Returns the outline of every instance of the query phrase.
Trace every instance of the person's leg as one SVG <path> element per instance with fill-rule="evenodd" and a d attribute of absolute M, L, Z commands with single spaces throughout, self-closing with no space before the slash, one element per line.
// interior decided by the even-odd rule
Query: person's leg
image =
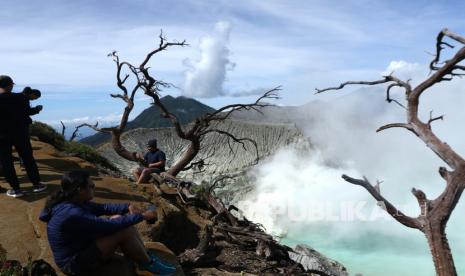
<path fill-rule="evenodd" d="M 145 244 L 144 243 L 142 239 L 137 230 L 134 232 L 136 232 L 136 236 L 140 241 L 141 244 Z M 114 215 L 110 216 L 110 219 L 114 219 L 122 217 L 122 215 Z"/>
<path fill-rule="evenodd" d="M 28 176 L 30 180 L 34 186 L 41 186 L 41 181 L 39 173 L 36 162 L 33 156 L 33 151 L 28 132 L 24 131 L 19 133 L 14 136 L 16 136 L 13 143 L 17 151 L 19 156 L 22 160 Z"/>
<path fill-rule="evenodd" d="M 139 179 L 143 169 L 141 168 L 137 168 L 132 171 L 135 180 L 137 183 Z"/>
<path fill-rule="evenodd" d="M 18 179 L 14 167 L 12 153 L 12 146 L 9 140 L 7 139 L 0 139 L 0 161 L 2 165 L 3 169 L 4 176 L 6 180 L 10 185 L 13 190 L 19 190 L 20 188 Z"/>
<path fill-rule="evenodd" d="M 112 235 L 100 238 L 96 241 L 96 245 L 102 255 L 104 260 L 114 253 L 117 248 L 120 247 L 125 256 L 138 263 L 138 271 L 148 271 L 156 275 L 171 275 L 176 271 L 176 267 L 163 261 L 155 255 L 148 255 L 142 240 L 137 231 L 134 227 L 129 227 Z"/>
<path fill-rule="evenodd" d="M 153 169 L 149 168 L 144 168 L 146 169 L 143 169 L 141 174 L 137 182 L 137 184 L 146 183 L 148 183 L 148 181 L 150 178 L 150 174 L 152 173 Z"/>
<path fill-rule="evenodd" d="M 132 260 L 140 264 L 149 263 L 150 259 L 139 235 L 137 231 L 134 227 L 128 227 L 114 234 L 97 239 L 96 243 L 103 256 L 103 258 L 107 258 L 116 251 L 117 248 L 120 247 L 124 254 L 126 256 Z"/>

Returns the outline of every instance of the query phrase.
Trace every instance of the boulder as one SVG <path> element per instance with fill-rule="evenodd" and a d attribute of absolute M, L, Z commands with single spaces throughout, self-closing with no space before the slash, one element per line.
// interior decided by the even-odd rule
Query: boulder
<path fill-rule="evenodd" d="M 323 272 L 322 276 L 323 275 L 338 276 L 347 276 L 349 275 L 345 267 L 336 261 L 324 256 L 309 246 L 305 245 L 297 245 L 293 251 L 289 251 L 289 257 L 296 262 L 300 263 L 307 271 L 312 272 L 312 271 L 319 272 Z"/>

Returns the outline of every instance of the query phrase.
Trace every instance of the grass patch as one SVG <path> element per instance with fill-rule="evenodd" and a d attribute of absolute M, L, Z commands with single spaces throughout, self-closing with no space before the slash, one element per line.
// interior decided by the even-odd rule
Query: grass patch
<path fill-rule="evenodd" d="M 66 141 L 65 144 L 64 151 L 69 154 L 73 154 L 91 163 L 100 165 L 106 168 L 110 169 L 114 171 L 120 171 L 105 158 L 100 155 L 94 148 L 88 145 L 79 142 L 71 141 Z"/>
<path fill-rule="evenodd" d="M 30 134 L 31 136 L 35 136 L 37 137 L 39 141 L 47 143 L 52 145 L 59 150 L 64 150 L 65 146 L 65 142 L 66 142 L 63 136 L 50 126 L 44 123 L 34 121 L 30 127 Z"/>
<path fill-rule="evenodd" d="M 103 157 L 92 147 L 82 143 L 74 141 L 68 141 L 59 133 L 53 128 L 47 124 L 35 121 L 30 127 L 30 135 L 37 137 L 39 141 L 47 143 L 52 145 L 57 149 L 66 153 L 74 155 L 94 164 L 99 165 L 110 170 L 119 172 L 119 170 L 105 158 Z"/>

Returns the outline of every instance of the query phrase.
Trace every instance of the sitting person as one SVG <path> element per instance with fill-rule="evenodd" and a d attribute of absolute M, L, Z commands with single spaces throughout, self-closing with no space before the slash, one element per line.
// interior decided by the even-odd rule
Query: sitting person
<path fill-rule="evenodd" d="M 143 166 L 138 168 L 133 171 L 133 175 L 135 176 L 135 181 L 139 184 L 144 183 L 148 183 L 151 174 L 154 173 L 160 174 L 160 173 L 165 171 L 166 156 L 165 153 L 157 148 L 157 139 L 152 139 L 147 142 L 147 151 L 144 155 L 143 160 Z"/>
<path fill-rule="evenodd" d="M 82 171 L 74 171 L 64 174 L 61 183 L 61 189 L 47 200 L 46 204 L 40 215 L 40 220 L 47 222 L 47 230 L 49 243 L 57 266 L 65 273 L 69 275 L 87 275 L 89 271 L 95 268 L 113 254 L 117 248 L 121 248 L 124 255 L 138 264 L 138 270 L 143 273 L 147 273 L 159 275 L 170 275 L 176 271 L 175 267 L 162 261 L 156 257 L 148 254 L 137 231 L 133 226 L 143 220 L 152 220 L 156 218 L 156 211 L 143 211 L 130 204 L 100 204 L 92 202 L 95 185 L 86 172 Z M 117 215 L 109 218 L 101 218 L 102 215 Z"/>

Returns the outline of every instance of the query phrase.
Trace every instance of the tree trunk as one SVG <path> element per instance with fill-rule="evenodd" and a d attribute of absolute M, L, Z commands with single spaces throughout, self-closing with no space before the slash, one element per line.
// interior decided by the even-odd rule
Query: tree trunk
<path fill-rule="evenodd" d="M 112 146 L 116 153 L 120 156 L 130 161 L 137 161 L 136 156 L 134 152 L 130 152 L 122 145 L 120 140 L 121 132 L 118 130 L 113 130 L 112 133 Z"/>
<path fill-rule="evenodd" d="M 200 142 L 196 140 L 195 141 L 191 141 L 191 142 L 188 148 L 180 160 L 175 164 L 168 169 L 167 173 L 173 176 L 175 176 L 193 160 L 198 153 L 200 149 Z"/>
<path fill-rule="evenodd" d="M 426 237 L 430 248 L 434 263 L 437 276 L 453 276 L 457 275 L 450 247 L 446 236 L 445 229 L 446 222 L 437 222 L 439 223 L 430 222 L 424 228 Z"/>

